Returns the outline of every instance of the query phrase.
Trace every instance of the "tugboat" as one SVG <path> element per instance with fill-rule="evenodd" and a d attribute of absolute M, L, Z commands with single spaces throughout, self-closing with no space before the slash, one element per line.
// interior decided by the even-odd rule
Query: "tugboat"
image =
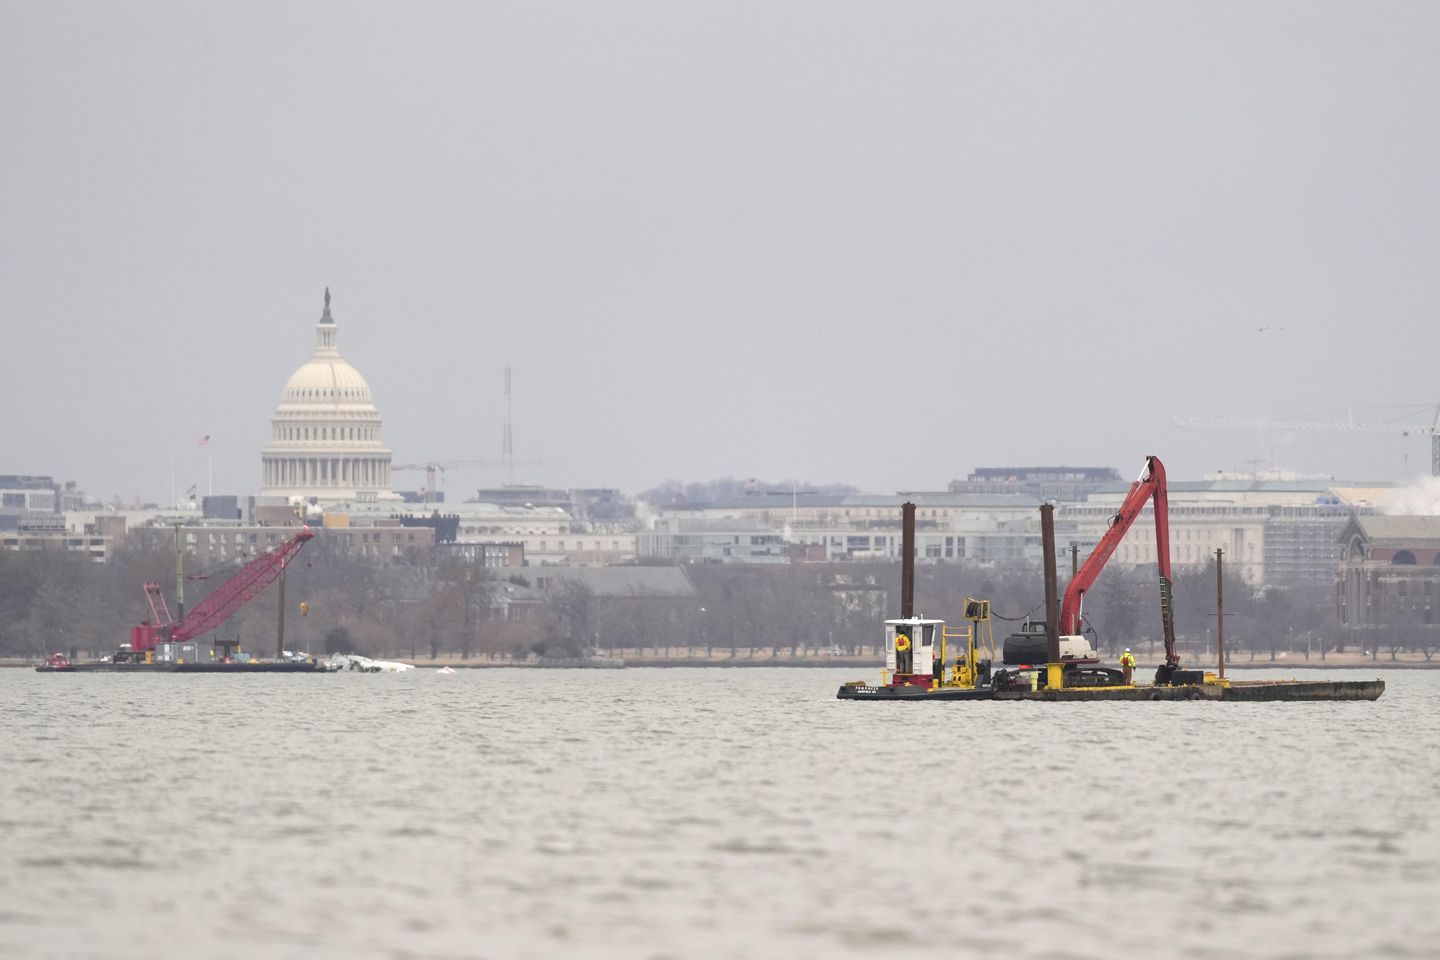
<path fill-rule="evenodd" d="M 836 695 L 838 699 L 865 700 L 993 700 L 992 677 L 994 646 L 988 601 L 969 598 L 965 602 L 965 618 L 969 623 L 967 630 L 950 632 L 945 621 L 912 616 L 885 621 L 886 666 L 878 687 L 859 680 L 844 684 Z M 957 654 L 952 665 L 949 660 L 953 648 Z"/>
<path fill-rule="evenodd" d="M 902 701 L 933 700 L 993 700 L 991 669 L 995 656 L 988 601 L 969 598 L 964 603 L 964 619 L 970 624 L 966 630 L 950 632 L 945 621 L 914 616 L 914 577 L 915 505 L 908 502 L 902 506 L 901 618 L 885 621 L 885 667 L 880 685 L 875 686 L 861 680 L 843 684 L 836 695 L 838 699 Z M 948 664 L 951 641 L 956 642 L 957 654 L 953 666 Z"/>

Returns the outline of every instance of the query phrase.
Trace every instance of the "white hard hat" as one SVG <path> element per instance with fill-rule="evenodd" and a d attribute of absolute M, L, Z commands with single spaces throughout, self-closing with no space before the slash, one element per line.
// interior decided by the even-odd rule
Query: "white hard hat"
<path fill-rule="evenodd" d="M 1128 648 L 1125 648 L 1125 652 L 1131 652 L 1130 648 L 1126 647 Z"/>

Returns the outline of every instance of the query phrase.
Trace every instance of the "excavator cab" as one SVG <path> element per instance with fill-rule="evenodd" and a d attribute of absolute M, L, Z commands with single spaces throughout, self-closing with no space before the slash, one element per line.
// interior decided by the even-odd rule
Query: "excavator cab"
<path fill-rule="evenodd" d="M 1002 650 L 1003 661 L 1006 665 L 1043 664 L 1048 661 L 1048 642 L 1045 622 L 1026 619 L 1017 630 L 1005 638 Z M 1098 654 L 1091 646 L 1087 637 L 1078 634 L 1059 636 L 1060 659 L 1064 662 L 1089 663 L 1099 662 Z"/>

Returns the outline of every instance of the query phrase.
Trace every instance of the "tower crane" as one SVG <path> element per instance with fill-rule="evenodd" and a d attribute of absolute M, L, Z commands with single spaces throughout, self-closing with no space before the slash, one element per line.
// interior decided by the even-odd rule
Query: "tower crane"
<path fill-rule="evenodd" d="M 512 370 L 508 365 L 504 370 L 505 419 L 502 440 L 502 457 L 498 459 L 437 460 L 391 467 L 391 471 L 424 471 L 426 475 L 424 504 L 428 506 L 433 503 L 438 479 L 442 480 L 446 469 L 472 468 L 477 469 L 505 469 L 509 483 L 514 483 L 514 467 L 519 466 L 539 466 L 542 462 L 537 459 L 516 459 L 513 454 L 513 427 Z"/>
<path fill-rule="evenodd" d="M 434 501 L 434 495 L 437 488 L 437 478 L 442 479 L 446 469 L 502 469 L 513 470 L 513 466 L 539 466 L 542 462 L 537 459 L 518 459 L 508 457 L 501 459 L 477 459 L 434 461 L 428 461 L 421 463 L 392 466 L 392 472 L 424 471 L 426 476 L 425 503 L 428 507 Z"/>
<path fill-rule="evenodd" d="M 1393 421 L 1373 422 L 1355 420 L 1352 412 L 1347 410 L 1347 418 L 1343 420 L 1317 421 L 1179 417 L 1173 421 L 1177 426 L 1292 431 L 1349 431 L 1397 434 L 1407 436 L 1415 434 L 1431 436 L 1431 474 L 1440 477 L 1440 405 L 1434 405 L 1435 417 L 1430 426 L 1399 423 Z M 1432 405 L 1425 405 L 1423 409 L 1430 410 Z"/>

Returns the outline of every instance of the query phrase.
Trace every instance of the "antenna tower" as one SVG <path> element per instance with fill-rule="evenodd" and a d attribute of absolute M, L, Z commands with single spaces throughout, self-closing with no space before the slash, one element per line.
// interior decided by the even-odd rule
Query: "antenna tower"
<path fill-rule="evenodd" d="M 507 366 L 504 370 L 504 389 L 506 410 L 502 442 L 502 458 L 505 468 L 508 482 L 513 485 L 514 481 L 513 421 L 513 409 L 511 384 L 512 376 L 511 368 Z"/>

